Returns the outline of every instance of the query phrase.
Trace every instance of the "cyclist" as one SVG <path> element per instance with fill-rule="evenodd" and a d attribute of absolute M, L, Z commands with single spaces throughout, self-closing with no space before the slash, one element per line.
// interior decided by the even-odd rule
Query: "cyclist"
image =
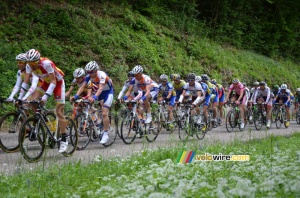
<path fill-rule="evenodd" d="M 287 89 L 287 85 L 286 84 L 282 84 L 279 91 L 278 92 L 273 101 L 273 103 L 280 103 L 281 101 L 285 104 L 286 108 L 286 112 L 287 118 L 286 126 L 289 126 L 290 122 L 290 114 L 289 110 L 290 104 L 290 91 L 291 90 Z"/>
<path fill-rule="evenodd" d="M 174 128 L 173 121 L 174 123 L 173 108 L 175 104 L 176 93 L 175 92 L 172 83 L 168 82 L 168 76 L 164 74 L 163 73 L 160 77 L 161 84 L 159 84 L 158 90 L 159 88 L 158 95 L 158 100 L 159 102 L 165 100 L 165 101 L 169 101 L 169 105 L 168 112 L 170 124 L 170 128 Z"/>
<path fill-rule="evenodd" d="M 272 92 L 274 96 L 273 97 L 274 99 L 275 97 L 279 91 L 280 89 L 279 85 L 274 85 L 273 88 Z"/>
<path fill-rule="evenodd" d="M 90 61 L 90 62 L 86 64 L 85 69 L 88 75 L 86 77 L 83 83 L 77 92 L 76 95 L 71 98 L 72 100 L 77 99 L 78 99 L 81 94 L 86 86 L 89 82 L 90 80 L 95 89 L 93 94 L 88 97 L 88 100 L 92 103 L 95 101 L 99 101 L 103 100 L 103 106 L 102 110 L 103 124 L 104 132 L 102 137 L 100 141 L 100 144 L 106 144 L 109 139 L 110 122 L 109 119 L 108 114 L 109 116 L 109 110 L 112 104 L 113 98 L 113 94 L 114 92 L 112 80 L 109 77 L 105 72 L 99 70 L 99 67 L 96 61 Z"/>
<path fill-rule="evenodd" d="M 186 83 L 184 80 L 182 80 L 180 75 L 178 74 L 174 74 L 170 75 L 171 80 L 173 80 L 173 82 L 172 82 L 174 87 L 175 93 L 176 91 L 176 96 L 175 101 L 178 102 L 179 98 L 183 91 L 183 88 Z"/>
<path fill-rule="evenodd" d="M 135 80 L 130 82 L 132 83 L 131 84 L 127 92 L 124 97 L 124 100 L 126 100 L 130 94 L 133 89 L 134 86 L 137 86 L 139 91 L 143 91 L 142 92 L 141 102 L 143 102 L 146 109 L 146 118 L 145 123 L 147 124 L 151 123 L 152 119 L 151 112 L 151 108 L 150 103 L 151 99 L 155 100 L 158 92 L 158 87 L 157 83 L 152 80 L 148 75 L 143 74 L 143 67 L 139 65 L 137 65 L 133 68 L 132 72 L 135 76 Z M 139 117 L 143 117 L 142 115 L 143 111 L 139 111 Z"/>
<path fill-rule="evenodd" d="M 297 88 L 295 94 L 294 95 L 295 99 L 294 104 L 294 111 L 296 114 L 299 106 L 300 100 L 300 88 Z"/>
<path fill-rule="evenodd" d="M 259 83 L 259 87 L 257 88 L 253 98 L 253 103 L 256 104 L 257 102 L 266 104 L 266 110 L 267 116 L 266 114 L 267 122 L 267 128 L 270 128 L 271 122 L 271 113 L 272 105 L 271 92 L 270 88 L 266 85 L 266 83 L 262 81 L 262 82 Z"/>
<path fill-rule="evenodd" d="M 135 82 L 134 75 L 131 70 L 130 72 L 129 70 L 127 77 L 128 75 L 128 79 L 125 83 L 117 98 L 120 102 L 122 99 L 122 97 L 124 93 L 130 86 L 132 82 Z M 131 100 L 138 96 L 139 94 L 138 88 L 139 87 L 135 86 L 133 88 L 133 93 L 131 93 L 127 99 L 127 100 Z"/>
<path fill-rule="evenodd" d="M 232 82 L 232 84 L 230 85 L 228 94 L 225 101 L 227 102 L 229 98 L 238 105 L 239 105 L 241 119 L 241 123 L 240 125 L 241 129 L 243 129 L 245 125 L 244 120 L 244 113 L 246 110 L 245 102 L 246 98 L 244 91 L 244 87 L 242 83 L 237 79 L 233 79 Z M 235 94 L 234 98 L 233 96 L 233 91 Z"/>
<path fill-rule="evenodd" d="M 190 73 L 187 75 L 187 79 L 188 83 L 185 84 L 182 94 L 181 94 L 178 102 L 181 104 L 184 98 L 184 97 L 189 96 L 189 92 L 191 94 L 192 100 L 192 107 L 195 107 L 197 115 L 196 116 L 197 122 L 199 122 L 200 108 L 199 109 L 200 104 L 205 98 L 203 95 L 204 91 L 200 83 L 196 82 L 196 76 L 194 73 Z"/>
<path fill-rule="evenodd" d="M 207 85 L 210 91 L 210 103 L 212 104 L 213 114 L 213 122 L 216 123 L 217 123 L 217 108 L 219 101 L 218 91 L 217 88 L 214 84 L 210 83 L 209 78 L 206 73 L 201 76 L 202 82 L 203 82 Z M 205 103 L 204 106 L 205 107 L 206 107 Z M 207 107 L 208 109 L 208 106 Z"/>
<path fill-rule="evenodd" d="M 69 89 L 66 93 L 66 98 L 68 98 L 74 89 L 76 87 L 80 88 L 82 84 L 83 84 L 86 77 L 86 74 L 84 69 L 82 68 L 78 68 L 74 70 L 73 75 L 74 78 Z M 90 82 L 86 85 L 81 95 L 83 97 L 87 96 L 88 94 L 88 90 L 93 88 Z"/>
<path fill-rule="evenodd" d="M 223 119 L 223 107 L 225 99 L 225 90 L 223 86 L 223 85 L 217 83 L 216 79 L 212 79 L 211 82 L 213 84 L 216 86 L 217 86 L 219 99 L 219 103 L 218 107 L 220 114 L 220 118 Z M 219 124 L 222 125 L 222 123 Z"/>
<path fill-rule="evenodd" d="M 26 100 L 35 90 L 38 85 L 39 81 L 39 78 L 35 76 L 31 76 L 31 85 L 30 89 L 28 89 L 29 85 L 25 84 L 27 85 L 24 84 L 24 87 L 21 86 L 24 81 L 26 73 L 26 62 L 27 60 L 26 53 L 22 53 L 16 56 L 16 58 L 17 64 L 19 69 L 17 73 L 17 80 L 15 85 L 10 95 L 6 100 L 8 101 L 12 101 L 13 100 L 16 93 L 20 90 L 20 91 L 18 99 L 21 100 Z M 28 91 L 26 95 L 24 97 L 24 95 L 26 91 Z M 20 89 L 21 87 L 21 91 Z"/>
<path fill-rule="evenodd" d="M 41 84 L 33 93 L 31 97 L 32 100 L 36 100 L 41 98 L 41 104 L 45 104 L 50 96 L 53 94 L 56 103 L 56 107 L 55 109 L 58 120 L 61 136 L 59 151 L 61 153 L 67 150 L 68 144 L 66 135 L 66 131 L 67 122 L 65 119 L 64 115 L 65 93 L 64 74 L 52 61 L 47 58 L 42 58 L 39 51 L 35 49 L 30 49 L 26 54 L 27 59 L 26 74 L 22 87 L 27 86 L 31 75 L 37 77 L 42 80 Z"/>

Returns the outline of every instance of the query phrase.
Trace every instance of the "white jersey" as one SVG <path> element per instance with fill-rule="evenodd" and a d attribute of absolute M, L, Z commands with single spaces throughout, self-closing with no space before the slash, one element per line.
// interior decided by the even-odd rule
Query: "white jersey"
<path fill-rule="evenodd" d="M 198 83 L 198 82 L 194 82 L 196 83 L 192 86 L 189 85 L 189 83 L 186 83 L 183 88 L 183 90 L 185 90 L 191 93 L 192 96 L 198 96 L 197 92 L 200 91 L 203 93 L 204 93 L 204 91 L 201 85 L 201 84 Z"/>
<path fill-rule="evenodd" d="M 264 99 L 266 103 L 268 103 L 271 97 L 271 91 L 269 87 L 265 86 L 265 89 L 263 90 L 260 89 L 260 87 L 257 88 L 255 93 L 254 94 L 254 98 L 253 96 L 254 101 L 255 103 L 257 98 L 261 98 L 262 97 Z"/>

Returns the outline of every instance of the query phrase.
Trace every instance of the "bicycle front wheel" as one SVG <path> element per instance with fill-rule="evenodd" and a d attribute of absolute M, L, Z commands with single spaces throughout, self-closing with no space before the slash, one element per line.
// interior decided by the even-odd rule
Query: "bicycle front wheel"
<path fill-rule="evenodd" d="M 26 119 L 23 123 L 19 132 L 19 137 L 20 151 L 24 158 L 29 162 L 37 162 L 42 156 L 44 152 L 46 143 L 46 127 L 41 123 L 41 119 L 38 118 L 33 116 Z"/>
<path fill-rule="evenodd" d="M 195 122 L 195 128 L 194 126 L 196 133 L 196 135 L 199 140 L 201 140 L 205 137 L 206 131 L 206 127 L 207 127 L 206 125 L 207 121 L 205 116 L 202 113 L 200 116 L 201 121 L 198 123 L 196 124 Z"/>
<path fill-rule="evenodd" d="M 258 114 L 254 116 L 254 123 L 255 127 L 257 130 L 261 130 L 263 122 L 263 118 L 262 111 L 257 111 L 256 114 Z"/>
<path fill-rule="evenodd" d="M 68 157 L 72 155 L 75 151 L 77 149 L 78 141 L 78 133 L 76 125 L 72 118 L 68 117 L 65 117 L 66 121 L 67 119 L 67 124 L 65 132 L 66 132 L 66 139 L 68 143 L 68 146 L 66 151 L 62 153 L 64 156 Z"/>
<path fill-rule="evenodd" d="M 16 152 L 19 148 L 19 140 L 18 135 L 19 137 L 19 131 L 21 127 L 24 117 L 20 114 L 16 112 L 11 112 L 6 114 L 2 117 L 2 118 L 0 122 L 0 148 L 4 151 L 8 153 Z"/>
<path fill-rule="evenodd" d="M 232 132 L 235 127 L 236 127 L 235 112 L 236 111 L 229 111 L 226 116 L 226 128 L 228 132 Z"/>
<path fill-rule="evenodd" d="M 90 142 L 91 138 L 91 136 L 94 132 L 94 130 L 92 126 L 86 126 L 88 125 L 88 121 L 85 117 L 87 116 L 83 113 L 81 113 L 76 116 L 74 120 L 75 122 L 75 124 L 78 130 L 78 135 L 77 150 L 84 150 Z M 96 133 L 97 135 L 97 132 Z"/>
<path fill-rule="evenodd" d="M 130 144 L 135 140 L 136 136 L 136 135 L 140 129 L 139 124 L 140 124 L 137 117 L 135 117 L 131 116 L 131 113 L 128 113 L 123 119 L 121 125 L 120 130 L 121 128 L 121 137 L 124 143 L 126 144 Z"/>
<path fill-rule="evenodd" d="M 191 118 L 187 115 L 185 115 L 180 117 L 180 127 L 178 127 L 179 131 L 179 138 L 184 142 L 188 140 L 188 137 L 191 132 L 190 120 L 188 119 Z"/>

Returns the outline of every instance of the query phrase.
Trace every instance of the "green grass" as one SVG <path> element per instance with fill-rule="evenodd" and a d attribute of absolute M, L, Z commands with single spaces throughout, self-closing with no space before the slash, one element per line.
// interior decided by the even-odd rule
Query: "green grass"
<path fill-rule="evenodd" d="M 300 197 L 300 151 L 299 147 L 300 141 L 300 133 L 287 137 L 271 136 L 265 139 L 255 140 L 242 143 L 238 141 L 228 144 L 219 144 L 200 149 L 196 146 L 169 148 L 161 148 L 154 151 L 144 150 L 134 155 L 124 158 L 117 157 L 107 160 L 97 157 L 92 164 L 84 165 L 80 163 L 72 163 L 61 166 L 54 166 L 46 170 L 39 170 L 21 173 L 11 176 L 0 176 L 0 190 L 3 197 L 127 197 L 249 197 Z M 208 162 L 194 161 L 190 164 L 176 164 L 178 156 L 182 150 L 195 150 L 197 155 L 210 154 L 239 155 L 237 154 L 250 155 L 250 161 L 244 162 Z"/>

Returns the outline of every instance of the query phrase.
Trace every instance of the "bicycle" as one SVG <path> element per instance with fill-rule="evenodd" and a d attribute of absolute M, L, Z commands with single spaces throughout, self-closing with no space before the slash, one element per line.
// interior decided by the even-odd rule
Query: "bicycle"
<path fill-rule="evenodd" d="M 199 116 L 194 116 L 196 112 L 195 113 L 194 108 L 192 105 L 190 101 L 188 103 L 184 104 L 180 104 L 181 107 L 184 108 L 183 114 L 180 118 L 180 126 L 178 127 L 179 137 L 183 142 L 187 141 L 188 137 L 193 137 L 194 133 L 196 136 L 200 141 L 204 138 L 207 131 L 207 121 L 205 116 L 201 112 Z"/>
<path fill-rule="evenodd" d="M 285 124 L 287 123 L 286 116 L 286 112 L 285 105 L 281 103 L 276 103 L 273 105 L 278 106 L 278 108 L 275 119 L 276 127 L 277 129 L 281 128 L 281 125 L 284 124 L 285 128 L 287 128 L 289 127 Z"/>
<path fill-rule="evenodd" d="M 78 143 L 77 150 L 81 150 L 85 149 L 90 142 L 99 141 L 100 141 L 103 135 L 104 129 L 103 131 L 103 126 L 102 111 L 100 108 L 99 110 L 91 108 L 91 103 L 87 100 L 79 99 L 74 102 L 74 104 L 76 104 L 82 107 L 83 111 L 82 113 L 77 114 L 74 120 L 78 128 L 79 134 L 79 138 Z M 114 127 L 110 126 L 109 139 L 110 140 L 106 143 L 101 145 L 107 147 L 111 145 L 115 142 L 115 141 L 117 134 L 117 128 L 115 125 Z M 100 126 L 96 126 L 97 121 L 94 117 L 92 111 L 97 111 L 98 118 L 100 121 Z M 111 125 L 111 123 L 112 117 L 110 113 L 109 117 Z"/>
<path fill-rule="evenodd" d="M 241 125 L 240 112 L 240 110 L 238 106 L 235 102 L 228 102 L 224 105 L 232 106 L 231 107 L 226 116 L 226 128 L 228 132 L 232 132 L 234 128 L 238 126 L 238 127 L 241 132 L 243 130 L 240 125 Z M 246 122 L 245 124 L 244 128 L 246 126 Z"/>
<path fill-rule="evenodd" d="M 25 103 L 33 104 L 37 104 L 37 109 L 35 114 L 27 118 L 22 124 L 19 133 L 19 137 L 20 151 L 24 158 L 29 162 L 37 162 L 42 156 L 47 146 L 54 148 L 56 144 L 59 145 L 61 140 L 59 132 L 60 130 L 59 125 L 52 125 L 53 119 L 56 119 L 55 114 L 51 113 L 40 104 L 40 101 L 30 101 Z M 66 136 L 68 143 L 68 150 L 62 153 L 66 157 L 72 155 L 77 148 L 78 136 L 77 130 L 76 126 L 74 122 L 70 117 L 66 117 L 67 122 L 66 131 Z"/>
<path fill-rule="evenodd" d="M 254 112 L 253 121 L 254 119 L 254 123 L 256 130 L 260 130 L 262 127 L 262 125 L 267 125 L 266 109 L 266 105 L 262 103 L 258 103 L 260 104 L 255 104 L 255 105 L 257 108 L 258 109 Z"/>
<path fill-rule="evenodd" d="M 299 105 L 296 111 L 296 120 L 297 124 L 300 124 L 300 105 Z"/>
<path fill-rule="evenodd" d="M 136 101 L 124 101 L 127 105 L 132 107 L 129 113 L 126 114 L 123 118 L 121 124 L 121 138 L 125 144 L 131 144 L 136 138 L 139 133 L 140 137 L 144 137 L 145 136 L 148 142 L 152 142 L 156 139 L 159 134 L 161 128 L 160 123 L 156 114 L 152 113 L 152 119 L 151 123 L 147 124 L 143 120 L 138 117 L 137 113 L 137 109 L 138 105 Z"/>
<path fill-rule="evenodd" d="M 160 132 L 162 128 L 164 128 L 172 134 L 177 127 L 177 115 L 174 109 L 172 110 L 174 119 L 174 120 L 172 123 L 169 119 L 169 113 L 167 107 L 168 103 L 166 101 L 162 101 L 158 103 L 158 108 L 156 112 L 158 116 L 158 120 L 160 123 L 160 127 L 161 125 Z"/>

